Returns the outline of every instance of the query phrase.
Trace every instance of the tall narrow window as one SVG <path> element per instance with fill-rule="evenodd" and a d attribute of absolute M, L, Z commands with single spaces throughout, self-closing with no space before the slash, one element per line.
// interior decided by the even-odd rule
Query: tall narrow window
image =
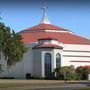
<path fill-rule="evenodd" d="M 51 76 L 51 54 L 50 53 L 46 53 L 45 56 L 45 76 L 46 78 L 50 78 Z"/>
<path fill-rule="evenodd" d="M 58 52 L 56 55 L 56 68 L 61 66 L 61 56 Z"/>
<path fill-rule="evenodd" d="M 3 68 L 1 67 L 4 65 L 0 64 L 0 73 L 3 72 Z"/>

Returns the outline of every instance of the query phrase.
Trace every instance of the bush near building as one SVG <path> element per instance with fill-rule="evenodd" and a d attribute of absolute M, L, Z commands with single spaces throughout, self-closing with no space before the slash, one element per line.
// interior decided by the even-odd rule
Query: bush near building
<path fill-rule="evenodd" d="M 58 79 L 65 80 L 74 80 L 76 77 L 75 73 L 75 69 L 73 65 L 69 66 L 59 67 L 55 69 L 56 75 L 57 80 Z"/>
<path fill-rule="evenodd" d="M 88 76 L 89 73 L 90 75 L 90 66 L 82 66 L 76 68 L 76 70 L 72 64 L 71 66 L 67 66 L 61 67 L 56 68 L 55 70 L 56 76 L 55 74 L 56 79 L 65 80 L 87 80 Z"/>
<path fill-rule="evenodd" d="M 76 71 L 76 79 L 79 80 L 86 80 L 88 78 L 88 74 L 90 74 L 90 66 L 79 66 L 81 67 L 77 67 L 75 71 Z"/>

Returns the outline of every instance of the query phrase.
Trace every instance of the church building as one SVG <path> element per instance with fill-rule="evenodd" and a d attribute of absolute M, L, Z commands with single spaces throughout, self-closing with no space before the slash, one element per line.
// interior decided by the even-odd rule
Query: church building
<path fill-rule="evenodd" d="M 45 6 L 43 9 L 44 11 L 43 16 L 40 22 L 36 25 L 20 32 L 19 32 L 23 39 L 22 40 L 24 43 L 27 48 L 28 46 L 28 50 L 24 55 L 22 61 L 17 63 L 14 67 L 13 65 L 10 70 L 7 70 L 7 62 L 2 59 L 3 70 L 4 70 L 1 74 L 0 72 L 0 77 L 9 77 L 20 78 L 24 79 L 25 78 L 30 74 L 31 76 L 38 77 L 50 77 L 50 73 L 53 72 L 56 67 L 68 66 L 73 65 L 75 66 L 75 68 L 79 66 L 90 66 L 90 40 L 80 36 L 76 34 L 69 30 L 53 25 L 49 20 L 47 16 L 46 9 L 46 3 Z"/>

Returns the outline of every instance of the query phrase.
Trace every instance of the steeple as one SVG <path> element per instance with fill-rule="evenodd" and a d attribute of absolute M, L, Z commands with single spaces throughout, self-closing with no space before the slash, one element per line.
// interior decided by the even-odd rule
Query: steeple
<path fill-rule="evenodd" d="M 46 4 L 46 0 L 44 6 L 42 9 L 44 10 L 42 19 L 40 23 L 40 24 L 44 23 L 47 24 L 51 24 L 48 19 L 47 15 L 46 11 L 47 13 L 47 8 L 48 8 Z"/>

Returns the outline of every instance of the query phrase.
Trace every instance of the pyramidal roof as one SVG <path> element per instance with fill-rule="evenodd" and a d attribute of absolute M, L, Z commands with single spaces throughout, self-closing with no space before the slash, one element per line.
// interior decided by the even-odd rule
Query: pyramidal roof
<path fill-rule="evenodd" d="M 43 8 L 42 7 L 43 11 L 43 15 L 41 20 L 38 25 L 36 25 L 32 27 L 28 28 L 21 32 L 28 32 L 32 30 L 37 30 L 37 31 L 41 30 L 45 31 L 43 30 L 58 30 L 69 31 L 65 29 L 51 24 L 51 23 L 48 18 L 47 13 L 47 8 L 46 1 Z"/>
<path fill-rule="evenodd" d="M 44 30 L 42 31 L 47 30 L 56 30 L 69 31 L 65 29 L 51 24 L 41 23 L 37 25 L 32 27 L 25 30 L 23 31 L 28 32 L 34 30 L 39 31 L 40 30 Z"/>
<path fill-rule="evenodd" d="M 60 42 L 64 43 L 65 44 L 78 44 L 83 45 L 81 44 L 90 45 L 90 40 L 83 37 L 77 35 L 66 29 L 53 25 L 52 25 L 47 16 L 46 9 L 47 11 L 46 1 L 45 4 L 43 8 L 44 12 L 43 11 L 43 16 L 39 24 L 35 26 L 31 27 L 20 32 L 21 35 L 23 39 L 21 40 L 25 43 L 29 43 L 36 42 L 39 40 L 37 39 L 44 38 L 49 38 L 47 37 L 55 38 Z"/>

